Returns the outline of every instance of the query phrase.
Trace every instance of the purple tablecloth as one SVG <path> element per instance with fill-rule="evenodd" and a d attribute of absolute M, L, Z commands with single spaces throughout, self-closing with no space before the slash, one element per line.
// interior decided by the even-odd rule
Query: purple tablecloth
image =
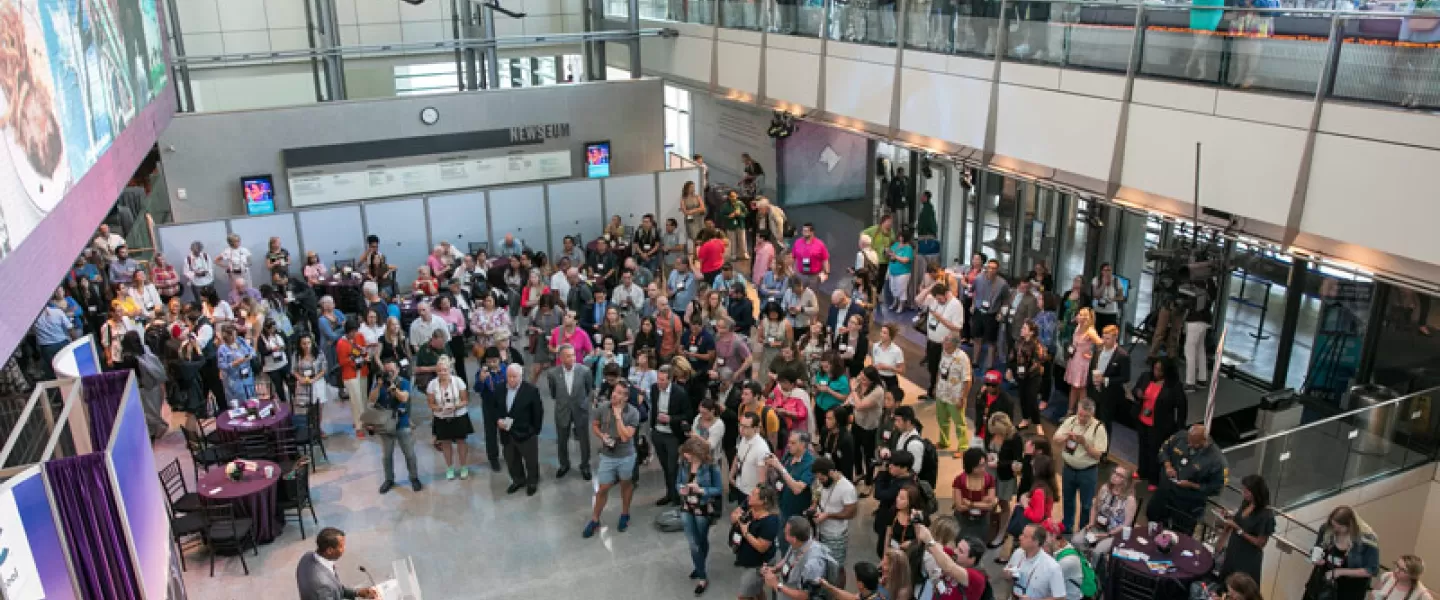
<path fill-rule="evenodd" d="M 225 465 L 214 465 L 200 472 L 197 483 L 198 493 L 207 500 L 230 501 L 236 505 L 237 515 L 253 519 L 257 543 L 270 543 L 284 530 L 284 519 L 278 515 L 277 500 L 277 484 L 281 479 L 282 474 L 275 462 L 254 459 L 255 470 L 246 470 L 240 481 L 233 481 L 224 474 Z M 266 478 L 264 469 L 268 466 L 273 470 L 273 477 Z"/>
<path fill-rule="evenodd" d="M 1158 573 L 1150 569 L 1144 561 L 1127 560 L 1113 555 L 1110 561 L 1116 569 L 1127 569 L 1131 576 L 1139 576 L 1160 580 L 1161 590 L 1188 589 L 1190 583 L 1210 571 L 1214 565 L 1212 553 L 1191 536 L 1179 534 L 1177 542 L 1167 555 L 1160 553 L 1155 546 L 1147 527 L 1135 527 L 1129 540 L 1117 540 L 1113 550 L 1128 550 L 1147 555 L 1151 561 L 1171 561 L 1175 568 L 1166 573 Z M 1117 589 L 1113 583 L 1106 589 Z"/>
<path fill-rule="evenodd" d="M 269 417 L 258 417 L 250 421 L 247 416 L 237 417 L 231 417 L 229 411 L 223 412 L 216 417 L 216 429 L 221 441 L 231 441 L 246 433 L 266 431 L 289 423 L 292 410 L 284 403 L 264 402 L 260 404 L 262 410 L 268 406 L 273 408 Z"/>

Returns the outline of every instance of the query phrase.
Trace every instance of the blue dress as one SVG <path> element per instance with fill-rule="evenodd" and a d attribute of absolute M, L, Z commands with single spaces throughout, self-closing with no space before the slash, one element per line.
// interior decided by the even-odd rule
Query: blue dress
<path fill-rule="evenodd" d="M 242 401 L 255 397 L 255 382 L 251 359 L 254 357 L 254 350 L 244 338 L 237 338 L 235 345 L 221 344 L 217 350 L 217 361 L 223 374 L 226 396 L 229 401 Z M 238 365 L 234 365 L 234 361 L 241 358 L 246 359 Z"/>

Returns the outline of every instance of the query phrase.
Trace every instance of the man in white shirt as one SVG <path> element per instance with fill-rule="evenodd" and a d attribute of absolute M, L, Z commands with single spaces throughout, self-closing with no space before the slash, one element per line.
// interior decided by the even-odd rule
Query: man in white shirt
<path fill-rule="evenodd" d="M 568 273 L 571 269 L 572 263 L 563 257 L 558 264 L 555 273 L 551 275 L 549 283 L 552 292 L 556 293 L 558 298 L 568 298 L 571 285 L 570 284 Z"/>
<path fill-rule="evenodd" d="M 210 257 L 204 250 L 203 244 L 198 241 L 193 241 L 190 247 L 191 252 L 186 257 L 185 261 L 184 272 L 192 287 L 192 291 L 197 303 L 199 300 L 200 289 L 213 286 L 214 278 Z"/>
<path fill-rule="evenodd" d="M 747 498 L 757 485 L 761 482 L 767 471 L 766 458 L 771 455 L 770 447 L 761 433 L 759 425 L 760 414 L 748 412 L 739 417 L 740 438 L 737 444 L 736 459 L 731 468 L 731 476 L 733 483 L 731 487 L 731 500 L 737 505 Z"/>
<path fill-rule="evenodd" d="M 930 290 L 930 295 L 925 304 L 928 317 L 926 333 L 927 338 L 925 364 L 931 376 L 931 380 L 926 396 L 933 397 L 936 391 L 936 384 L 940 378 L 940 365 L 944 342 L 951 336 L 960 334 L 964 321 L 964 308 L 952 292 L 944 283 L 936 283 Z"/>
<path fill-rule="evenodd" d="M 1005 568 L 1006 576 L 1013 580 L 1013 596 L 1019 600 L 1066 600 L 1066 589 L 1063 573 L 1058 563 L 1043 549 L 1049 537 L 1049 533 L 1038 524 L 1026 525 L 1018 539 L 1019 551 L 1013 553 Z"/>
<path fill-rule="evenodd" d="M 617 306 L 627 327 L 634 331 L 638 331 L 639 323 L 639 310 L 645 302 L 645 294 L 643 289 L 634 282 L 634 274 L 630 271 L 626 271 L 621 274 L 621 284 L 613 290 L 611 301 L 613 305 Z"/>
<path fill-rule="evenodd" d="M 115 258 L 115 250 L 120 247 L 126 245 L 126 241 L 122 236 L 112 233 L 108 224 L 101 224 L 98 229 L 97 234 L 93 241 L 93 246 L 108 263 Z"/>
<path fill-rule="evenodd" d="M 1005 563 L 1005 575 L 1014 581 L 1015 600 L 1066 600 L 1066 578 L 1060 570 L 1060 565 L 1050 554 L 1044 553 L 1045 541 L 1050 540 L 1050 534 L 1040 525 L 1026 525 L 1020 536 L 1020 551 L 1009 556 L 1009 563 Z"/>
<path fill-rule="evenodd" d="M 443 320 L 433 315 L 429 301 L 423 300 L 417 304 L 418 317 L 411 324 L 409 331 L 409 341 L 414 349 L 418 349 L 419 345 L 431 339 L 435 331 L 443 331 L 446 343 L 450 338 L 449 324 Z"/>
<path fill-rule="evenodd" d="M 970 436 L 965 418 L 967 401 L 972 383 L 972 367 L 968 356 L 959 345 L 959 334 L 955 333 L 946 338 L 942 346 L 942 352 L 939 362 L 935 397 L 936 415 L 939 431 L 937 449 L 944 450 L 949 448 L 949 437 L 953 423 L 956 438 L 955 457 L 960 459 L 969 446 Z"/>
<path fill-rule="evenodd" d="M 231 234 L 226 237 L 228 247 L 214 258 L 221 271 L 227 274 L 231 280 L 242 278 L 249 279 L 251 253 L 249 249 L 241 246 L 241 238 L 236 234 Z"/>
<path fill-rule="evenodd" d="M 858 494 L 856 488 L 837 468 L 832 459 L 820 456 L 812 464 L 817 492 L 812 510 L 817 528 L 817 540 L 826 547 L 837 564 L 845 564 L 850 522 L 858 515 Z M 844 569 L 840 569 L 836 585 L 843 588 L 845 581 Z"/>
<path fill-rule="evenodd" d="M 924 453 L 924 446 L 918 424 L 918 419 L 912 406 L 902 406 L 895 409 L 893 416 L 894 422 L 895 439 L 894 446 L 889 449 L 881 449 L 882 458 L 888 458 L 892 451 L 904 450 L 909 452 L 914 459 L 910 470 L 918 476 L 923 465 Z"/>
<path fill-rule="evenodd" d="M 466 255 L 448 241 L 441 241 L 440 244 L 444 257 L 449 257 L 451 264 L 461 264 Z"/>

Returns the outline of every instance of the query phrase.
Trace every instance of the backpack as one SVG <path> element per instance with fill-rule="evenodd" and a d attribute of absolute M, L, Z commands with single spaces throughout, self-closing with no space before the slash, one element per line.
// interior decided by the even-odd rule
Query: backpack
<path fill-rule="evenodd" d="M 921 493 L 922 497 L 922 505 L 920 507 L 926 515 L 935 515 L 938 511 L 938 500 L 935 493 L 933 485 L 923 480 L 917 482 L 917 486 Z"/>
<path fill-rule="evenodd" d="M 1088 561 L 1072 546 L 1068 546 L 1054 555 L 1057 561 L 1068 556 L 1076 556 L 1080 561 L 1082 572 L 1082 579 L 1079 583 L 1079 587 L 1083 597 L 1090 598 L 1095 597 L 1097 590 L 1097 580 L 1096 575 Z"/>
<path fill-rule="evenodd" d="M 922 464 L 920 472 L 916 474 L 918 479 L 923 482 L 928 483 L 932 490 L 936 486 L 938 478 L 938 452 L 932 441 L 924 437 L 917 428 L 915 438 L 919 440 L 922 444 Z"/>
<path fill-rule="evenodd" d="M 655 519 L 654 525 L 657 530 L 669 533 L 683 531 L 683 522 L 682 509 L 678 508 L 673 508 L 664 511 L 658 514 Z"/>

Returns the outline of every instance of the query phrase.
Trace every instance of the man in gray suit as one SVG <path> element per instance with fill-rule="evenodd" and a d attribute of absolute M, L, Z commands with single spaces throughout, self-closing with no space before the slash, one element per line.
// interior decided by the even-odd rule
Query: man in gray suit
<path fill-rule="evenodd" d="M 316 538 L 317 548 L 315 552 L 305 554 L 299 561 L 296 572 L 297 586 L 301 600 L 336 600 L 362 598 L 367 599 L 380 598 L 378 591 L 372 587 L 359 589 L 347 588 L 341 582 L 335 564 L 345 552 L 345 533 L 337 528 L 325 528 L 320 531 Z"/>
<path fill-rule="evenodd" d="M 584 480 L 589 481 L 592 477 L 590 466 L 590 400 L 594 387 L 593 373 L 584 365 L 577 363 L 574 348 L 567 344 L 559 348 L 560 364 L 546 370 L 542 386 L 555 401 L 555 422 L 557 437 L 559 468 L 556 474 L 557 479 L 565 476 L 571 470 L 568 445 L 571 435 L 578 440 L 580 451 L 580 471 Z"/>

